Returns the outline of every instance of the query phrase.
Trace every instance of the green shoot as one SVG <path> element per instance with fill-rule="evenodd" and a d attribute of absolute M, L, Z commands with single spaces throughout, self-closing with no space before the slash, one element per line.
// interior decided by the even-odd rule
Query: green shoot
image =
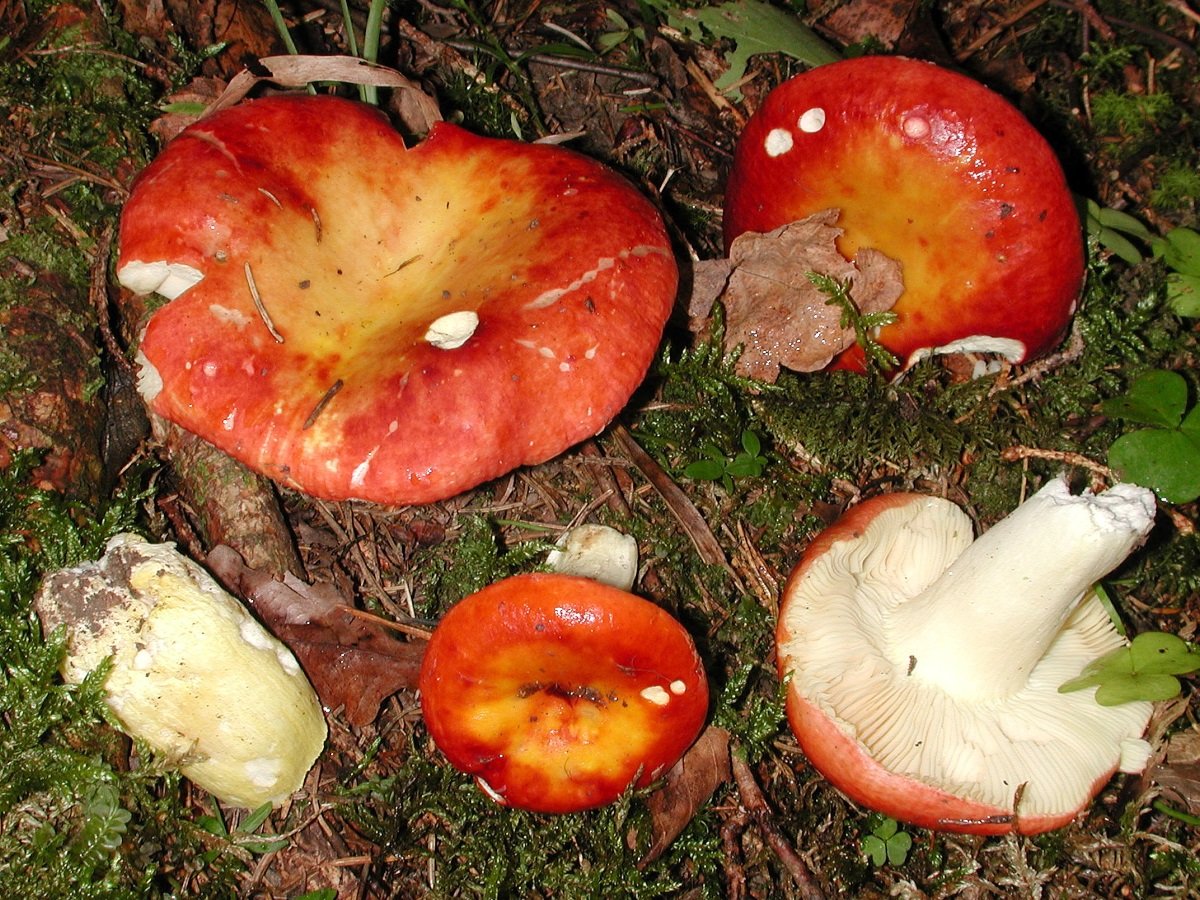
<path fill-rule="evenodd" d="M 1087 665 L 1079 676 L 1059 686 L 1061 694 L 1096 686 L 1095 700 L 1102 706 L 1113 706 L 1135 701 L 1154 701 L 1171 699 L 1179 694 L 1181 687 L 1178 677 L 1200 670 L 1200 653 L 1178 636 L 1162 632 L 1146 632 L 1136 636 L 1128 646 L 1117 648 Z"/>
<path fill-rule="evenodd" d="M 1188 384 L 1180 373 L 1163 370 L 1152 370 L 1137 378 L 1124 396 L 1109 399 L 1101 405 L 1105 414 L 1148 427 L 1138 429 L 1123 435 L 1112 444 L 1108 456 L 1109 465 L 1125 479 L 1152 489 L 1165 501 L 1178 504 L 1190 502 L 1200 496 L 1200 407 L 1188 407 Z"/>
<path fill-rule="evenodd" d="M 839 306 L 842 313 L 840 325 L 844 328 L 849 327 L 854 329 L 857 344 L 863 351 L 869 369 L 887 370 L 895 368 L 900 361 L 873 337 L 877 330 L 896 321 L 898 315 L 889 311 L 861 313 L 850 295 L 848 282 L 842 282 L 821 273 L 812 272 L 807 275 L 811 282 L 829 297 L 826 304 Z"/>
<path fill-rule="evenodd" d="M 735 47 L 724 55 L 729 69 L 714 82 L 714 86 L 737 100 L 742 99 L 738 87 L 745 77 L 750 58 L 757 54 L 782 53 L 810 66 L 827 64 L 841 59 L 841 55 L 821 39 L 796 16 L 760 0 L 731 0 L 720 5 L 693 9 L 679 7 L 662 0 L 648 0 L 650 5 L 666 13 L 668 24 L 693 40 L 702 41 L 707 34 L 715 41 L 728 41 Z"/>
<path fill-rule="evenodd" d="M 234 846 L 254 855 L 262 855 L 282 849 L 288 845 L 287 840 L 256 833 L 272 812 L 272 805 L 267 802 L 251 812 L 230 832 L 218 806 L 214 815 L 205 815 L 198 817 L 195 824 L 209 833 L 227 840 Z"/>
<path fill-rule="evenodd" d="M 363 49 L 363 59 L 371 63 L 376 63 L 378 59 L 383 12 L 386 5 L 385 0 L 371 0 L 365 31 Z M 374 105 L 378 100 L 377 86 L 364 84 L 362 94 L 363 100 Z M 352 25 L 347 18 L 347 31 L 352 32 Z"/>
<path fill-rule="evenodd" d="M 766 459 L 762 454 L 761 440 L 753 431 L 746 430 L 741 433 L 741 452 L 732 457 L 728 457 L 712 442 L 703 447 L 706 458 L 690 463 L 684 470 L 684 475 L 690 479 L 702 481 L 721 481 L 727 491 L 733 492 L 733 478 L 761 476 L 766 464 Z"/>

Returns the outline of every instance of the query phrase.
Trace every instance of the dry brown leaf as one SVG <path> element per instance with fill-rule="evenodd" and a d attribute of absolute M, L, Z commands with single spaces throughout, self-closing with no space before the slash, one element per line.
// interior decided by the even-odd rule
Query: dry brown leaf
<path fill-rule="evenodd" d="M 657 858 L 686 827 L 720 785 L 731 779 L 730 734 L 724 729 L 710 725 L 685 754 L 667 774 L 663 786 L 646 798 L 646 805 L 649 811 L 652 843 L 639 865 L 645 865 Z"/>
<path fill-rule="evenodd" d="M 284 87 L 303 87 L 312 82 L 331 81 L 388 87 L 408 94 L 405 105 L 397 109 L 411 117 L 403 123 L 406 129 L 416 133 L 423 133 L 442 118 L 437 102 L 410 79 L 395 70 L 351 56 L 339 55 L 287 55 L 265 57 L 236 75 L 230 82 L 222 96 L 206 111 L 206 116 L 241 101 L 259 82 L 268 81 Z"/>
<path fill-rule="evenodd" d="M 842 230 L 836 224 L 840 211 L 830 208 L 764 234 L 746 233 L 735 240 L 730 248 L 728 281 L 720 298 L 726 313 L 725 348 L 743 347 L 735 369 L 741 375 L 768 382 L 776 381 L 781 367 L 803 372 L 822 369 L 855 341 L 855 332 L 841 325 L 842 309 L 828 303 L 828 296 L 810 282 L 809 273 L 816 272 L 850 284 L 850 294 L 862 314 L 890 309 L 904 290 L 900 265 L 874 249 L 862 249 L 854 261 L 847 261 L 835 247 Z M 695 296 L 689 310 L 694 315 L 705 309 L 702 300 Z M 718 273 L 704 272 L 702 288 Z"/>
<path fill-rule="evenodd" d="M 1151 780 L 1161 788 L 1166 799 L 1170 802 L 1181 805 L 1190 813 L 1200 812 L 1200 732 L 1192 728 L 1175 733 L 1166 740 L 1164 760 L 1151 767 L 1148 773 Z M 1179 703 L 1180 708 L 1186 708 L 1187 703 Z"/>
<path fill-rule="evenodd" d="M 208 554 L 207 563 L 213 574 L 230 589 L 251 603 L 265 626 L 292 650 L 309 678 L 326 709 L 343 708 L 350 723 L 361 726 L 373 721 L 383 700 L 399 690 L 416 686 L 425 645 L 423 641 L 401 641 L 392 637 L 380 627 L 347 612 L 348 602 L 332 584 L 310 585 L 288 574 L 279 582 L 271 573 L 246 566 L 235 550 L 220 544 Z"/>

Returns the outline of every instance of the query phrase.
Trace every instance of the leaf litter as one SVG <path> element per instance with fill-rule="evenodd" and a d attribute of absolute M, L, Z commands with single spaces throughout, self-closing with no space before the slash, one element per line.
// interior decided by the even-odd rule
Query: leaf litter
<path fill-rule="evenodd" d="M 884 312 L 892 308 L 903 292 L 901 264 L 873 248 L 861 248 L 853 260 L 847 260 L 837 249 L 839 210 L 829 208 L 764 234 L 749 232 L 732 241 L 728 258 L 701 262 L 695 265 L 694 288 L 688 307 L 694 330 L 703 331 L 713 305 L 719 301 L 725 310 L 725 351 L 741 350 L 734 365 L 738 375 L 771 383 L 777 382 L 781 367 L 801 373 L 824 369 L 839 354 L 856 343 L 856 329 L 845 323 L 842 309 L 809 277 L 812 272 L 849 284 L 851 299 L 861 314 Z"/>

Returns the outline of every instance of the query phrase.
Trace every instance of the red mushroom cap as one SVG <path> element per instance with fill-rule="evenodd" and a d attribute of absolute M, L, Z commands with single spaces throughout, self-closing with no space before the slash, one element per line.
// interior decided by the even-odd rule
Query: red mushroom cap
<path fill-rule="evenodd" d="M 536 811 L 560 813 L 596 807 L 615 801 L 630 785 L 645 787 L 674 764 L 697 737 L 708 711 L 708 687 L 703 667 L 691 638 L 677 620 L 649 601 L 589 579 L 555 574 L 531 574 L 502 580 L 462 600 L 443 617 L 429 642 L 420 676 L 422 708 L 427 727 L 439 749 L 455 767 L 475 776 L 481 787 L 499 803 Z"/>
<path fill-rule="evenodd" d="M 482 138 L 442 122 L 411 151 L 372 107 L 330 97 L 280 96 L 250 102 L 212 115 L 187 129 L 138 177 L 121 220 L 119 278 L 132 289 L 175 297 L 151 317 L 141 342 L 143 393 L 154 410 L 208 440 L 257 471 L 318 497 L 413 504 L 445 498 L 518 466 L 541 462 L 604 428 L 640 383 L 658 345 L 676 291 L 677 269 L 660 215 L 632 185 L 597 162 L 558 147 Z"/>
<path fill-rule="evenodd" d="M 893 309 L 899 320 L 881 330 L 878 340 L 908 366 L 930 352 L 970 351 L 1000 353 L 1016 363 L 1048 353 L 1061 339 L 1079 298 L 1084 270 L 1082 229 L 1060 165 L 1049 145 L 1014 106 L 976 81 L 930 63 L 898 57 L 863 57 L 814 68 L 776 87 L 753 116 L 739 139 L 725 197 L 724 228 L 727 245 L 745 231 L 766 232 L 830 207 L 841 209 L 839 249 L 850 259 L 861 248 L 872 247 L 901 262 L 906 288 Z M 840 366 L 862 370 L 862 351 L 855 347 L 838 359 Z"/>

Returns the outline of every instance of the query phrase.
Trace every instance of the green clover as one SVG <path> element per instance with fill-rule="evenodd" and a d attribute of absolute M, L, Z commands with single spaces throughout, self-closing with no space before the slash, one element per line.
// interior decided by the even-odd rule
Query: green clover
<path fill-rule="evenodd" d="M 1200 653 L 1178 636 L 1162 632 L 1146 632 L 1136 636 L 1128 646 L 1117 648 L 1087 665 L 1079 676 L 1059 686 L 1059 692 L 1066 693 L 1096 686 L 1095 700 L 1104 707 L 1142 700 L 1166 700 L 1178 695 L 1181 688 L 1178 676 L 1200 670 Z"/>
<path fill-rule="evenodd" d="M 1188 385 L 1183 376 L 1175 371 L 1155 370 L 1143 374 L 1132 383 L 1126 395 L 1109 399 L 1101 405 L 1105 414 L 1146 426 L 1121 436 L 1109 448 L 1108 463 L 1124 479 L 1152 489 L 1164 500 L 1171 503 L 1188 503 L 1200 496 L 1200 406 L 1188 407 Z"/>
<path fill-rule="evenodd" d="M 912 837 L 907 833 L 900 830 L 897 821 L 889 817 L 883 819 L 876 825 L 871 834 L 865 836 L 861 843 L 862 852 L 870 859 L 875 866 L 882 866 L 885 862 L 894 866 L 902 866 L 912 845 Z"/>

